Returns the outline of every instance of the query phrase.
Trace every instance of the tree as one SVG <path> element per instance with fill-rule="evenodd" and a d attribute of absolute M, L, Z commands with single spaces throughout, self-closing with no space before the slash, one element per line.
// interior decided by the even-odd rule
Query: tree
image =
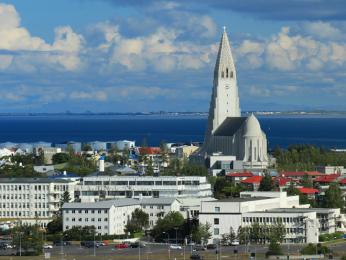
<path fill-rule="evenodd" d="M 154 174 L 154 172 L 153 165 L 151 157 L 148 161 L 146 170 L 146 174 L 150 176 L 153 176 Z"/>
<path fill-rule="evenodd" d="M 136 232 L 140 232 L 147 228 L 149 225 L 149 215 L 142 210 L 137 208 L 131 215 L 131 219 L 130 219 L 125 227 L 126 232 L 128 232 L 132 234 Z"/>
<path fill-rule="evenodd" d="M 71 201 L 70 193 L 67 191 L 65 191 L 62 196 L 60 200 L 60 207 L 62 207 L 64 203 L 67 203 Z"/>
<path fill-rule="evenodd" d="M 238 229 L 237 236 L 240 243 L 241 244 L 248 244 L 250 241 L 250 234 L 251 232 L 250 227 L 239 227 Z"/>
<path fill-rule="evenodd" d="M 22 254 L 23 255 L 38 255 L 42 253 L 43 244 L 42 235 L 42 231 L 41 231 L 39 226 L 35 224 L 36 225 L 30 225 L 24 224 L 26 225 L 20 225 L 13 230 L 13 234 L 15 234 L 13 238 L 13 243 L 15 247 L 19 249 L 21 246 Z"/>
<path fill-rule="evenodd" d="M 90 144 L 88 143 L 84 143 L 82 146 L 82 151 L 87 152 L 88 151 L 92 151 L 93 150 Z"/>
<path fill-rule="evenodd" d="M 69 154 L 65 153 L 56 153 L 58 154 L 54 154 L 52 158 L 53 164 L 59 164 L 68 162 L 70 158 Z"/>
<path fill-rule="evenodd" d="M 50 234 L 56 234 L 60 232 L 62 232 L 63 228 L 63 223 L 62 218 L 59 214 L 59 216 L 54 216 L 52 221 L 47 224 L 47 233 Z"/>
<path fill-rule="evenodd" d="M 289 186 L 286 191 L 288 196 L 292 196 L 299 195 L 301 194 L 299 190 L 296 187 L 293 182 L 294 181 L 291 181 Z"/>
<path fill-rule="evenodd" d="M 313 183 L 309 176 L 306 174 L 302 177 L 301 181 L 300 181 L 302 186 L 307 188 L 311 188 L 313 187 Z"/>
<path fill-rule="evenodd" d="M 325 194 L 324 207 L 329 208 L 340 208 L 342 211 L 344 207 L 344 203 L 342 197 L 342 193 L 339 184 L 335 183 L 332 183 L 328 186 L 330 187 L 325 191 Z"/>
<path fill-rule="evenodd" d="M 222 243 L 225 245 L 232 245 L 237 238 L 237 234 L 235 232 L 232 227 L 230 229 L 230 233 L 226 233 L 222 235 Z"/>
<path fill-rule="evenodd" d="M 330 249 L 326 246 L 324 246 L 319 243 L 317 245 L 310 243 L 308 245 L 304 247 L 301 251 L 301 254 L 306 255 L 324 254 L 326 254 L 330 252 Z"/>
<path fill-rule="evenodd" d="M 266 256 L 275 255 L 283 255 L 281 246 L 277 241 L 271 240 L 269 246 L 267 253 L 266 251 Z"/>
<path fill-rule="evenodd" d="M 158 220 L 151 232 L 151 234 L 155 239 L 156 240 L 163 240 L 164 236 L 163 232 L 168 233 L 172 237 L 173 234 L 175 234 L 175 229 L 179 229 L 180 228 L 184 225 L 185 221 L 183 216 L 182 216 L 180 212 L 177 212 L 173 211 L 171 212 L 170 212 L 163 218 L 158 219 Z"/>
<path fill-rule="evenodd" d="M 192 240 L 197 243 L 202 244 L 206 244 L 210 238 L 211 238 L 212 234 L 210 231 L 210 229 L 211 225 L 208 223 L 204 224 L 199 224 L 199 225 L 194 227 L 192 231 Z"/>
<path fill-rule="evenodd" d="M 258 190 L 261 191 L 273 191 L 275 186 L 274 187 L 274 183 L 271 176 L 269 175 L 271 174 L 266 173 L 262 179 L 259 186 Z"/>

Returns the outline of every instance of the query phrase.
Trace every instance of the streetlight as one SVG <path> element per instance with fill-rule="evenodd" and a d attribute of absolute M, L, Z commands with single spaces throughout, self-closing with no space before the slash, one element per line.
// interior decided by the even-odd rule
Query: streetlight
<path fill-rule="evenodd" d="M 94 241 L 93 246 L 94 252 L 94 256 L 96 256 L 96 243 L 95 238 L 96 228 L 93 229 L 94 233 L 93 231 L 93 237 Z"/>
<path fill-rule="evenodd" d="M 177 233 L 178 227 L 173 228 L 175 229 L 176 233 L 176 243 L 174 244 L 178 245 L 177 240 Z"/>
<path fill-rule="evenodd" d="M 167 232 L 163 232 L 163 234 L 167 234 L 168 240 L 168 244 L 167 242 L 168 246 L 168 257 L 170 260 L 170 251 L 169 240 L 170 242 L 169 233 Z"/>

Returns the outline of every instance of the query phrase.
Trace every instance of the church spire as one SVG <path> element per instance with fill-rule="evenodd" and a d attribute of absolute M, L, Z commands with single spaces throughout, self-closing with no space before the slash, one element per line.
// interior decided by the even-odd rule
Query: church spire
<path fill-rule="evenodd" d="M 225 26 L 223 26 L 223 32 L 219 46 L 219 48 L 217 56 L 216 63 L 214 71 L 214 77 L 215 79 L 221 76 L 225 77 L 227 76 L 226 74 L 230 75 L 235 76 L 235 67 L 231 51 L 231 49 L 228 37 Z"/>
<path fill-rule="evenodd" d="M 214 77 L 213 88 L 209 111 L 208 128 L 207 127 L 206 141 L 210 135 L 214 133 L 219 126 L 223 123 L 226 118 L 231 117 L 240 117 L 239 100 L 235 66 L 233 60 L 230 43 L 227 34 L 225 26 L 224 29 L 219 46 L 214 72 Z"/>

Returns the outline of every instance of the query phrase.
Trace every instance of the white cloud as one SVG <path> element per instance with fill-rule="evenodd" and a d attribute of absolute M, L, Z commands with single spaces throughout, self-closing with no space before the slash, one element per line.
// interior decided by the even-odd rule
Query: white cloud
<path fill-rule="evenodd" d="M 298 87 L 293 85 L 288 85 L 286 86 L 282 85 L 267 87 L 254 85 L 249 87 L 249 94 L 256 97 L 275 97 L 290 96 L 294 93 L 300 90 L 299 89 Z"/>
<path fill-rule="evenodd" d="M 271 38 L 263 42 L 244 40 L 236 50 L 237 55 L 240 57 L 240 62 L 245 63 L 245 66 L 249 66 L 255 68 L 266 66 L 271 69 L 282 71 L 297 71 L 301 69 L 306 69 L 310 71 L 317 71 L 322 70 L 325 68 L 331 69 L 340 68 L 344 66 L 346 62 L 346 44 L 341 43 L 334 41 L 324 41 L 312 38 L 311 36 L 304 36 L 300 34 L 291 34 L 289 27 L 283 27 L 279 33 Z"/>
<path fill-rule="evenodd" d="M 303 26 L 307 34 L 308 34 L 315 37 L 324 39 L 328 40 L 332 40 L 339 39 L 343 36 L 343 34 L 340 30 L 329 23 L 320 21 L 316 22 L 309 22 L 304 24 Z"/>
<path fill-rule="evenodd" d="M 89 100 L 106 101 L 108 98 L 108 96 L 106 92 L 104 91 L 87 91 L 89 92 L 83 91 L 74 91 L 69 94 L 69 98 L 71 99 L 80 100 Z"/>
<path fill-rule="evenodd" d="M 78 70 L 81 62 L 79 56 L 83 43 L 83 37 L 77 34 L 68 26 L 55 28 L 55 39 L 52 45 L 46 43 L 42 38 L 32 36 L 28 30 L 20 25 L 20 17 L 13 5 L 4 4 L 0 4 L 0 50 L 14 51 L 18 53 L 12 56 L 7 54 L 6 61 L 0 67 L 2 70 L 10 68 L 12 64 L 15 70 L 34 71 L 36 65 L 41 65 L 48 64 L 52 69 L 56 66 L 71 71 Z"/>

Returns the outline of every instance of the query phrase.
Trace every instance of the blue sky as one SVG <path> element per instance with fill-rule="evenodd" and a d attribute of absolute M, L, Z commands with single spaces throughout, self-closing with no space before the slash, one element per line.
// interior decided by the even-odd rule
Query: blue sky
<path fill-rule="evenodd" d="M 274 0 L 174 0 L 170 1 L 154 0 L 0 0 L 0 112 L 63 112 L 68 110 L 74 112 L 92 111 L 97 112 L 172 111 L 207 111 L 211 94 L 213 69 L 215 61 L 218 42 L 222 32 L 222 26 L 226 26 L 235 56 L 242 110 L 292 110 L 307 109 L 346 110 L 346 6 L 342 0 L 288 0 L 284 1 Z"/>

